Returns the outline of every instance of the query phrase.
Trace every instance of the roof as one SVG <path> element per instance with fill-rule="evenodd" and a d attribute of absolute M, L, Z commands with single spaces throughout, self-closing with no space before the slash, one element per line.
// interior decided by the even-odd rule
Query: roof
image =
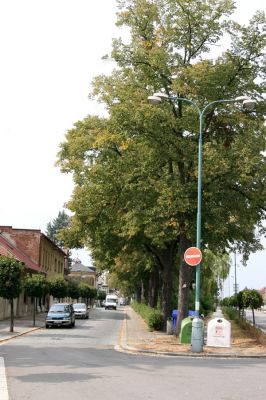
<path fill-rule="evenodd" d="M 95 273 L 95 270 L 91 268 L 88 266 L 83 265 L 79 259 L 76 259 L 72 265 L 71 264 L 70 272 L 80 272 Z"/>
<path fill-rule="evenodd" d="M 26 267 L 32 270 L 40 272 L 42 271 L 40 266 L 34 262 L 22 251 L 18 248 L 16 246 L 0 233 L 0 245 L 2 245 L 7 251 L 10 254 L 19 261 L 24 263 Z M 0 253 L 1 255 L 1 251 L 0 249 Z"/>

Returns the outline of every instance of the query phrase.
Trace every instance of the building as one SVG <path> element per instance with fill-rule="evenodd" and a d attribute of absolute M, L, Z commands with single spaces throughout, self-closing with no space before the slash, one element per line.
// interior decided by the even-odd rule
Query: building
<path fill-rule="evenodd" d="M 82 280 L 89 284 L 90 286 L 95 287 L 96 287 L 96 271 L 95 267 L 91 267 L 83 265 L 79 259 L 76 259 L 72 264 L 70 269 L 70 273 L 68 275 L 69 278 L 77 279 L 78 280 Z"/>
<path fill-rule="evenodd" d="M 266 304 L 266 287 L 263 287 L 263 288 L 259 290 L 259 292 L 261 295 L 263 299 L 265 306 Z"/>
<path fill-rule="evenodd" d="M 67 258 L 65 252 L 62 250 L 45 235 L 40 230 L 30 229 L 15 229 L 11 226 L 0 226 L 0 255 L 8 256 L 16 258 L 18 261 L 23 262 L 28 273 L 32 274 L 37 273 L 45 275 L 47 279 L 54 276 L 64 276 L 65 271 L 67 264 Z M 20 297 L 15 303 L 15 316 L 30 314 L 32 308 L 31 299 L 27 299 L 22 293 Z M 9 304 L 6 300 L 0 298 L 0 320 L 8 317 L 10 313 Z"/>

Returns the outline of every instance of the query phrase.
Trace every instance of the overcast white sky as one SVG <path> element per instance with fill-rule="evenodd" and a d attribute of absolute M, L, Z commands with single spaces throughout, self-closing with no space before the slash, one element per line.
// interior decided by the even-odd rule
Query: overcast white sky
<path fill-rule="evenodd" d="M 92 78 L 101 73 L 107 73 L 115 66 L 100 59 L 103 55 L 110 52 L 112 38 L 120 35 L 115 25 L 116 0 L 0 0 L 0 54 L 1 58 L 0 89 L 0 142 L 1 146 L 0 169 L 1 194 L 0 199 L 0 225 L 8 225 L 18 228 L 40 229 L 45 232 L 47 223 L 57 217 L 58 213 L 69 198 L 73 187 L 71 177 L 62 174 L 54 165 L 59 144 L 63 141 L 66 131 L 72 127 L 73 123 L 89 114 L 101 113 L 101 108 L 87 99 Z M 237 261 L 237 280 L 241 289 L 247 286 L 251 288 L 260 288 L 266 285 L 266 250 L 253 255 L 245 268 Z M 266 11 L 265 0 L 255 0 L 251 2 L 237 0 L 238 9 L 234 18 L 245 24 L 257 8 Z M 87 266 L 91 262 L 86 252 L 80 251 L 76 253 Z M 232 295 L 233 269 L 230 283 L 225 284 L 225 293 L 229 287 Z"/>

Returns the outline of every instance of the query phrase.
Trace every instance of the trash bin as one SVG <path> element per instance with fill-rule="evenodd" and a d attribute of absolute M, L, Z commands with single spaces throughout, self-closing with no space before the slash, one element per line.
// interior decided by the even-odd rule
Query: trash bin
<path fill-rule="evenodd" d="M 192 324 L 193 318 L 194 317 L 190 316 L 182 320 L 181 324 L 181 328 L 179 337 L 181 345 L 182 344 L 190 344 L 191 342 Z"/>
<path fill-rule="evenodd" d="M 167 319 L 166 331 L 167 335 L 172 335 L 173 333 L 173 320 L 174 319 L 171 318 Z"/>
<path fill-rule="evenodd" d="M 231 323 L 224 318 L 219 317 L 221 318 L 215 318 L 209 321 L 207 328 L 207 346 L 218 347 L 231 347 Z"/>
<path fill-rule="evenodd" d="M 175 334 L 176 330 L 176 326 L 178 314 L 178 310 L 174 310 L 172 311 L 173 327 L 173 331 Z"/>

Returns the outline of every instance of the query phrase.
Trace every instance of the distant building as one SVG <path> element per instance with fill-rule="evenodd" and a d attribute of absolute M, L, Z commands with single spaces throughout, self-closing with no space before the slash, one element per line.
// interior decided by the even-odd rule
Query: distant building
<path fill-rule="evenodd" d="M 14 257 L 25 264 L 25 266 L 29 271 L 41 273 L 48 277 L 58 275 L 64 275 L 67 260 L 66 257 L 66 253 L 61 249 L 45 235 L 40 230 L 30 229 L 15 229 L 10 226 L 0 226 L 0 254 Z"/>
<path fill-rule="evenodd" d="M 0 226 L 0 255 L 11 257 L 13 257 L 24 264 L 28 273 L 33 274 L 35 273 L 42 274 L 48 278 L 55 276 L 64 276 L 67 260 L 66 253 L 61 249 L 45 235 L 40 230 L 30 229 L 15 229 L 10 226 Z M 15 303 L 15 316 L 21 316 L 31 313 L 32 306 L 31 299 L 28 298 L 22 293 Z M 0 298 L 0 320 L 8 317 L 10 313 L 9 303 L 5 300 Z"/>
<path fill-rule="evenodd" d="M 261 295 L 263 299 L 265 306 L 266 304 L 266 287 L 263 287 L 263 288 L 259 290 L 259 292 Z"/>
<path fill-rule="evenodd" d="M 96 268 L 83 265 L 79 259 L 77 259 L 72 263 L 68 277 L 71 278 L 85 281 L 86 282 L 91 286 L 96 287 Z"/>

